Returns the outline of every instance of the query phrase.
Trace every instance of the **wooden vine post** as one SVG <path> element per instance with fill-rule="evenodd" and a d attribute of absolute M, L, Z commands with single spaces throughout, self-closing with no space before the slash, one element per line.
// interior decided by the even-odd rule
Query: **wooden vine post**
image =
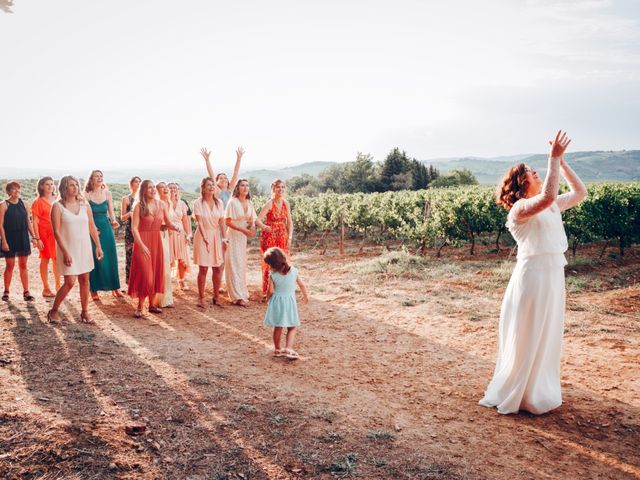
<path fill-rule="evenodd" d="M 345 232 L 344 223 L 344 215 L 342 211 L 341 210 L 340 217 L 340 233 L 339 248 L 339 252 L 341 256 L 344 255 L 344 236 Z"/>

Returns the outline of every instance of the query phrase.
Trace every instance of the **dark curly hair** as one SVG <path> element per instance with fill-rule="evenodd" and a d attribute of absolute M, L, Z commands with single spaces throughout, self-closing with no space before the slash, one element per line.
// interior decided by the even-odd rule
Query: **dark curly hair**
<path fill-rule="evenodd" d="M 510 210 L 516 201 L 524 197 L 529 187 L 529 182 L 527 178 L 527 173 L 526 166 L 523 162 L 511 168 L 505 175 L 498 188 L 496 199 L 497 203 L 505 208 L 505 209 Z"/>

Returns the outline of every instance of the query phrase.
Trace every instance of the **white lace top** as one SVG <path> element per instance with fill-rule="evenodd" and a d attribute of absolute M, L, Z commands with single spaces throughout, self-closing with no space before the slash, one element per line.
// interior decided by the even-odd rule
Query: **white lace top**
<path fill-rule="evenodd" d="M 568 249 L 568 243 L 562 220 L 560 209 L 555 201 L 551 206 L 527 219 L 524 223 L 516 223 L 513 218 L 514 207 L 509 213 L 506 225 L 518 245 L 517 259 L 521 260 L 532 256 L 546 254 L 562 254 Z"/>

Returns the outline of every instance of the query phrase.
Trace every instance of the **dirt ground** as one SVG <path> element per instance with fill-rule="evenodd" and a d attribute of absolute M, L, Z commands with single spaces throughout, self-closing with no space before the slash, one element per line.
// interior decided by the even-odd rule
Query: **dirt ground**
<path fill-rule="evenodd" d="M 265 308 L 259 301 L 258 251 L 251 249 L 250 282 L 253 301 L 248 309 L 228 305 L 198 310 L 192 272 L 189 291 L 174 292 L 175 307 L 142 320 L 134 320 L 132 299 L 116 299 L 106 292 L 89 308 L 97 326 L 80 324 L 77 288 L 60 310 L 66 321 L 61 328 L 45 322 L 50 302 L 39 297 L 29 306 L 21 298 L 18 277 L 14 276 L 11 301 L 0 304 L 0 478 L 67 479 L 183 479 L 279 479 L 348 477 L 394 479 L 609 479 L 640 478 L 640 255 L 631 248 L 624 259 L 606 257 L 593 263 L 583 259 L 567 268 L 568 297 L 562 375 L 564 405 L 547 415 L 503 415 L 477 405 L 493 371 L 500 301 L 513 264 L 507 252 L 469 256 L 455 249 L 405 272 L 380 273 L 388 254 L 373 246 L 360 253 L 354 243 L 344 256 L 312 249 L 294 252 L 294 260 L 311 292 L 311 302 L 300 307 L 302 323 L 296 347 L 303 357 L 296 361 L 271 358 L 271 331 L 262 325 Z M 35 256 L 30 259 L 32 292 L 41 292 Z M 128 435 L 124 428 L 135 422 L 147 428 L 141 435 Z"/>

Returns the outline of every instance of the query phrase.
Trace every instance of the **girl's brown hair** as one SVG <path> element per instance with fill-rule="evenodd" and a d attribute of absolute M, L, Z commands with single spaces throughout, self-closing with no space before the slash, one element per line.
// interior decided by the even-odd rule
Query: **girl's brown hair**
<path fill-rule="evenodd" d="M 93 191 L 93 176 L 98 173 L 102 174 L 104 176 L 103 172 L 100 170 L 92 170 L 85 183 L 84 190 L 85 192 L 89 192 Z M 101 189 L 106 189 L 107 187 L 105 183 L 103 182 Z"/>
<path fill-rule="evenodd" d="M 291 267 L 285 254 L 283 250 L 277 247 L 270 247 L 264 254 L 263 258 L 265 262 L 272 268 L 272 270 L 284 275 L 285 275 L 290 271 Z"/>
<path fill-rule="evenodd" d="M 239 179 L 234 188 L 232 195 L 234 197 L 239 198 L 239 188 L 241 183 L 246 181 L 248 185 L 249 183 L 248 179 L 242 178 L 243 179 Z M 247 200 L 251 200 L 251 195 L 250 190 L 247 194 Z"/>
<path fill-rule="evenodd" d="M 505 208 L 505 209 L 510 210 L 515 202 L 520 199 L 525 197 L 529 187 L 529 182 L 527 178 L 527 172 L 525 163 L 520 163 L 509 170 L 504 177 L 498 189 L 496 197 L 497 203 Z"/>
<path fill-rule="evenodd" d="M 136 180 L 139 182 L 141 182 L 141 178 L 138 176 L 134 176 L 130 178 L 129 184 L 130 188 Z"/>
<path fill-rule="evenodd" d="M 149 188 L 149 185 L 153 183 L 152 180 L 147 179 L 142 181 L 136 195 L 136 204 L 140 204 L 141 217 L 147 216 L 150 213 L 146 196 L 146 193 Z"/>
<path fill-rule="evenodd" d="M 36 190 L 39 197 L 42 197 L 44 194 L 44 185 L 47 181 L 51 181 L 54 182 L 53 178 L 49 176 L 45 176 L 45 177 L 40 178 L 37 184 Z M 55 192 L 55 183 L 54 185 L 54 194 Z"/>

